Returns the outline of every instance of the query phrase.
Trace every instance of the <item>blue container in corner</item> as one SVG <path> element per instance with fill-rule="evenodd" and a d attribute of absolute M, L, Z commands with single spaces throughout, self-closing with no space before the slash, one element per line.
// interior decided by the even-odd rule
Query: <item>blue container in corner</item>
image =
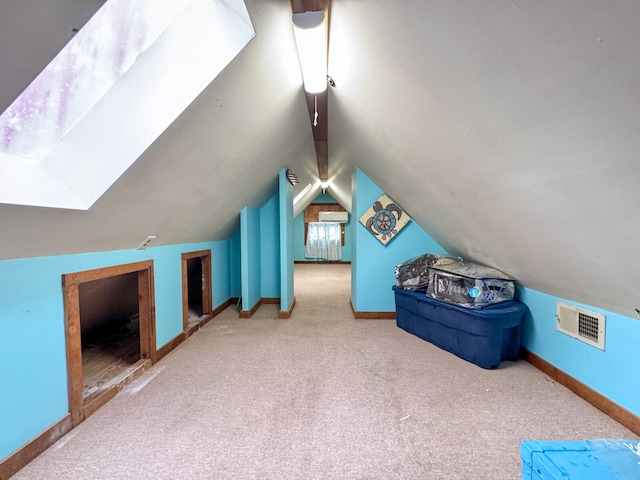
<path fill-rule="evenodd" d="M 636 440 L 606 439 L 580 441 L 525 441 L 521 443 L 520 454 L 522 462 L 522 479 L 529 480 L 633 480 L 640 478 L 640 442 Z"/>
<path fill-rule="evenodd" d="M 503 360 L 517 360 L 520 351 L 523 318 L 527 310 L 526 305 L 515 300 L 507 301 L 479 309 L 471 309 L 440 301 L 427 296 L 423 293 L 405 290 L 393 285 L 396 307 L 396 321 L 398 327 L 483 368 L 497 368 Z"/>

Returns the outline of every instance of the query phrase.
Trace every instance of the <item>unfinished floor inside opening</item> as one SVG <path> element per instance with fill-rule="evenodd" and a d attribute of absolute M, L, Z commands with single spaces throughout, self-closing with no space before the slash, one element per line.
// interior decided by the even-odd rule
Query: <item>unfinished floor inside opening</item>
<path fill-rule="evenodd" d="M 82 354 L 83 396 L 85 398 L 102 389 L 106 388 L 124 372 L 141 359 L 137 274 L 130 273 L 84 283 L 79 286 Z"/>
<path fill-rule="evenodd" d="M 206 323 L 212 316 L 211 270 L 211 250 L 182 253 L 182 277 L 183 299 L 183 324 L 185 333 L 191 333 Z"/>
<path fill-rule="evenodd" d="M 153 264 L 152 260 L 112 266 L 66 274 L 62 276 L 64 301 L 69 403 L 72 425 L 77 425 L 103 405 L 129 382 L 136 378 L 156 361 L 156 352 Z"/>

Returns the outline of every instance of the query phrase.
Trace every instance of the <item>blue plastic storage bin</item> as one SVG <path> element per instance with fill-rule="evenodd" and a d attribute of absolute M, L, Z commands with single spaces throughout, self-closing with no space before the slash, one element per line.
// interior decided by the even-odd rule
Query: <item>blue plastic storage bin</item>
<path fill-rule="evenodd" d="M 455 305 L 428 297 L 423 293 L 405 290 L 393 285 L 396 307 L 396 321 L 398 327 L 483 368 L 497 368 L 503 360 L 514 360 L 518 358 L 521 341 L 522 321 L 527 309 L 526 305 L 514 300 L 488 306 L 482 309 L 471 309 Z"/>
<path fill-rule="evenodd" d="M 553 442 L 525 441 L 521 443 L 520 454 L 522 462 L 522 478 L 528 480 L 636 480 L 640 478 L 640 443 L 636 440 L 601 439 L 584 441 L 568 442 L 557 441 Z"/>

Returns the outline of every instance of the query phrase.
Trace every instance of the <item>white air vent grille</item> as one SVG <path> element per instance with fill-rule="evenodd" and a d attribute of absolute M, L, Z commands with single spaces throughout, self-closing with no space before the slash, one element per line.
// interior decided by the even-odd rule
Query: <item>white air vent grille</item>
<path fill-rule="evenodd" d="M 556 326 L 557 330 L 602 350 L 605 350 L 605 315 L 600 313 L 589 311 L 576 306 L 558 302 L 557 307 L 556 318 L 557 322 Z"/>

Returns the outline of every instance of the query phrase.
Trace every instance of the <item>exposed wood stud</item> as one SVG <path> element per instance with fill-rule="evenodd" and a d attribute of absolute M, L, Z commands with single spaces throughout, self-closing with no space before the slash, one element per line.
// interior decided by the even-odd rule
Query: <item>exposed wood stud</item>
<path fill-rule="evenodd" d="M 208 254 L 202 257 L 202 291 L 203 315 L 210 315 L 212 312 L 212 285 L 211 256 L 211 252 L 208 250 Z"/>
<path fill-rule="evenodd" d="M 79 286 L 77 282 L 65 287 L 64 292 L 64 300 L 66 335 L 66 350 L 68 377 L 68 391 L 69 411 L 71 415 L 72 425 L 74 427 L 84 420 L 83 393 L 82 352 L 81 344 Z"/>
<path fill-rule="evenodd" d="M 139 331 L 141 341 L 140 348 L 140 353 L 141 359 L 149 359 L 153 361 L 156 350 L 155 325 L 154 315 L 152 313 L 152 308 L 151 285 L 152 281 L 149 270 L 138 271 L 139 318 Z"/>
<path fill-rule="evenodd" d="M 291 0 L 292 12 L 295 13 L 303 13 L 309 11 L 317 11 L 324 10 L 327 6 L 328 0 Z"/>
<path fill-rule="evenodd" d="M 150 261 L 141 261 L 132 263 L 107 267 L 79 272 L 75 272 L 63 275 L 63 285 L 65 286 L 97 280 L 108 277 L 113 276 L 136 272 L 149 268 Z"/>
<path fill-rule="evenodd" d="M 324 181 L 328 181 L 328 145 L 326 140 L 322 140 L 320 141 L 315 141 L 314 144 L 316 152 L 318 171 L 319 179 L 324 182 Z"/>

